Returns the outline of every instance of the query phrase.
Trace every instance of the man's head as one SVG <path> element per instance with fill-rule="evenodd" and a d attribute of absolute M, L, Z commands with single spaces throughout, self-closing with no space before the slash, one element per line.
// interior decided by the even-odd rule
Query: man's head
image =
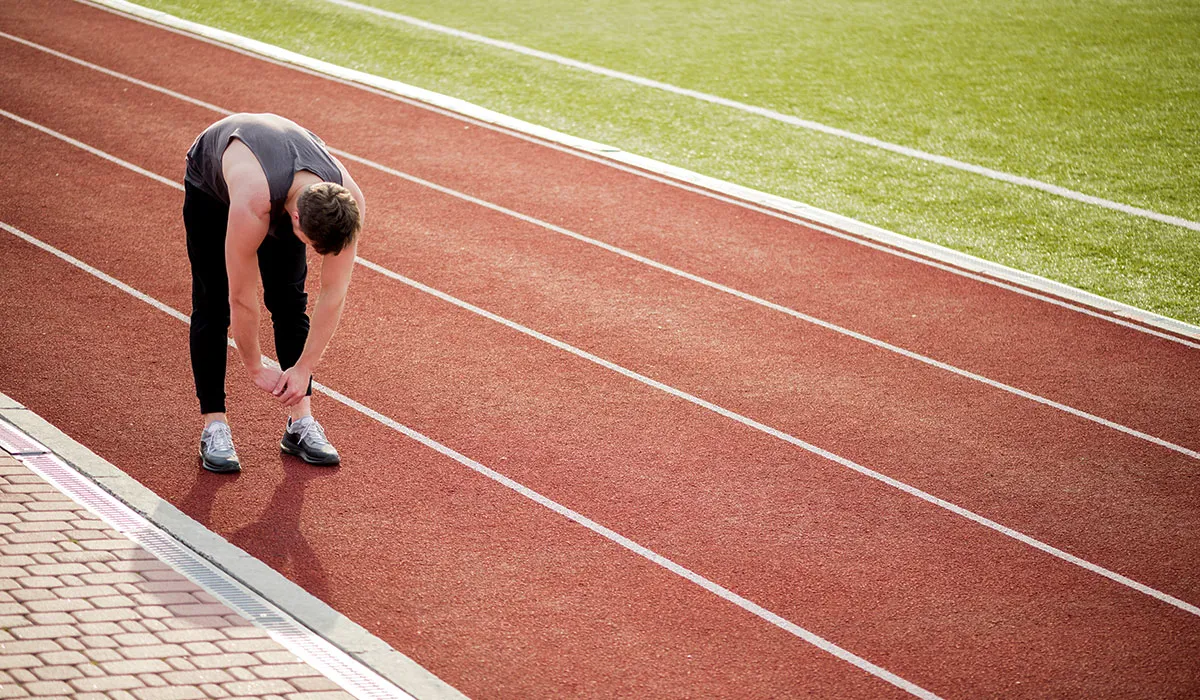
<path fill-rule="evenodd" d="M 360 213 L 357 203 L 347 188 L 331 182 L 320 182 L 303 189 L 296 202 L 299 227 L 318 255 L 338 254 L 353 241 L 360 228 Z"/>

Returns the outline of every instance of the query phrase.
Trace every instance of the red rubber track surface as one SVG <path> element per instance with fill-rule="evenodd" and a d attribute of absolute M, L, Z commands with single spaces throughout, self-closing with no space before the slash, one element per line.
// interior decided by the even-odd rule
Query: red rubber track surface
<path fill-rule="evenodd" d="M 1200 619 L 815 455 L 360 267 L 342 324 L 317 376 L 321 381 L 914 683 L 945 696 L 1166 696 L 1200 692 Z M 471 696 L 883 696 L 900 691 L 356 412 L 318 396 L 318 412 L 346 459 L 340 470 L 318 470 L 278 455 L 279 413 L 230 360 L 230 415 L 246 471 L 234 480 L 202 473 L 194 455 L 197 428 L 183 324 L 8 233 L 0 241 L 0 387 L 197 519 L 300 584 Z M 362 257 L 638 372 L 784 431 L 1193 604 L 1200 600 L 1196 459 L 836 334 L 379 171 L 347 163 L 368 196 L 369 218 Z M 337 147 L 1196 449 L 1200 353 L 1192 349 L 392 99 L 264 62 L 72 2 L 0 5 L 1 30 L 229 109 L 277 111 L 300 121 Z M 190 290 L 177 191 L 8 119 L 0 119 L 0 219 L 187 313 Z M 2 108 L 177 181 L 187 145 L 217 114 L 0 38 Z"/>

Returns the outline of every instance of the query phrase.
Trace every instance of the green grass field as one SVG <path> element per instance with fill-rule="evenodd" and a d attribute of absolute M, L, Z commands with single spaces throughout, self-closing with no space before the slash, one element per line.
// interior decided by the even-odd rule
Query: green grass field
<path fill-rule="evenodd" d="M 1200 221 L 1200 1 L 965 0 L 954 2 L 895 0 L 746 1 L 724 4 L 671 1 L 462 0 L 440 3 L 370 0 L 377 7 L 780 112 L 1174 216 Z M 404 81 L 558 130 L 806 203 L 1040 275 L 1180 320 L 1200 325 L 1200 233 L 1006 184 L 723 107 L 584 72 L 313 0 L 140 0 L 141 4 L 341 65 Z"/>

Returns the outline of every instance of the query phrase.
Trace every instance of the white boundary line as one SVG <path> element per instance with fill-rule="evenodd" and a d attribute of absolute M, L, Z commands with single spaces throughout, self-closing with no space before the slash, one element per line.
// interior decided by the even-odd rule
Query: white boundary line
<path fill-rule="evenodd" d="M 426 30 L 548 61 L 571 68 L 730 108 L 783 123 L 841 138 L 913 158 L 968 172 L 1010 184 L 1036 189 L 1061 197 L 1200 232 L 1200 222 L 1190 220 L 1090 195 L 1046 182 L 977 165 L 885 141 L 769 109 L 622 72 L 516 44 L 449 27 L 406 15 L 347 0 L 324 0 L 331 4 L 397 21 Z"/>
<path fill-rule="evenodd" d="M 74 0 L 79 3 L 104 9 L 165 29 L 172 30 L 233 50 L 360 88 L 402 100 L 406 103 L 508 133 L 558 150 L 635 173 L 703 195 L 720 197 L 717 193 L 733 198 L 732 203 L 869 246 L 869 239 L 885 245 L 878 249 L 900 255 L 894 247 L 954 266 L 950 269 L 915 256 L 911 259 L 1033 297 L 1053 301 L 1043 295 L 1011 287 L 996 280 L 1003 280 L 1187 337 L 1200 340 L 1200 327 L 1100 296 L 1055 281 L 931 243 L 908 237 L 806 204 L 700 174 L 602 144 L 566 134 L 489 110 L 462 100 L 386 78 L 346 68 L 122 0 Z M 1058 305 L 1118 323 L 1122 320 L 1058 301 Z M 996 279 L 978 278 L 964 271 L 973 271 Z M 1137 330 L 1154 333 L 1141 325 L 1129 325 Z M 1162 335 L 1166 339 L 1183 342 L 1174 336 Z"/>
<path fill-rule="evenodd" d="M 801 320 L 934 367 L 1050 407 L 1152 443 L 1195 459 L 1200 459 L 1199 452 L 1087 412 L 923 355 L 704 278 L 524 214 L 397 170 L 345 151 L 331 148 L 332 152 L 346 159 L 451 196 L 544 228 L 741 299 L 791 316 Z M 1 37 L 44 52 L 56 57 L 224 115 L 230 115 L 232 111 L 132 77 L 0 31 Z M 101 157 L 178 188 L 179 185 L 55 131 L 0 109 L 1 115 L 69 143 Z"/>
<path fill-rule="evenodd" d="M 314 389 L 349 407 L 496 482 L 578 524 L 631 552 L 683 578 L 773 625 L 830 654 L 919 698 L 937 700 L 938 696 L 790 621 L 653 551 L 456 451 L 451 448 L 380 413 L 329 387 L 314 381 Z M 0 222 L 0 229 L 58 258 L 177 319 L 189 324 L 187 316 L 164 303 L 40 240 L 4 222 Z M 264 355 L 263 361 L 273 362 Z"/>
<path fill-rule="evenodd" d="M 784 432 L 606 360 L 586 351 L 507 319 L 359 257 L 356 263 L 394 280 L 593 363 L 817 455 L 1035 548 L 1200 617 L 1200 608 L 1175 597 L 1047 544 L 957 505 Z M 1 228 L 79 267 L 171 315 L 186 318 L 179 312 L 70 256 L 0 221 Z M 130 165 L 121 159 L 70 139 L 95 155 L 121 166 Z M 0 114 L 52 135 L 56 132 L 1 110 Z M 150 173 L 151 178 L 179 190 L 183 189 L 180 184 Z M 337 393 L 329 390 L 331 396 Z"/>
<path fill-rule="evenodd" d="M 25 451 L 14 456 L 27 468 L 106 523 L 217 598 L 234 612 L 268 633 L 272 639 L 355 696 L 364 700 L 414 700 L 412 696 L 305 626 L 274 604 L 198 554 L 73 468 L 59 455 L 47 449 L 41 452 Z M 29 438 L 23 431 L 5 420 L 0 420 L 0 438 Z"/>

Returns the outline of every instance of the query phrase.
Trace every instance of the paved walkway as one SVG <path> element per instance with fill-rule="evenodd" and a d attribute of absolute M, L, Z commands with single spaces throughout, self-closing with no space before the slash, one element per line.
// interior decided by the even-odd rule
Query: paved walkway
<path fill-rule="evenodd" d="M 347 700 L 354 697 L 271 639 L 266 632 L 255 626 L 137 544 L 129 540 L 5 452 L 0 449 L 0 697 L 67 697 L 79 700 L 186 700 L 196 698 L 267 698 L 275 700 Z"/>

